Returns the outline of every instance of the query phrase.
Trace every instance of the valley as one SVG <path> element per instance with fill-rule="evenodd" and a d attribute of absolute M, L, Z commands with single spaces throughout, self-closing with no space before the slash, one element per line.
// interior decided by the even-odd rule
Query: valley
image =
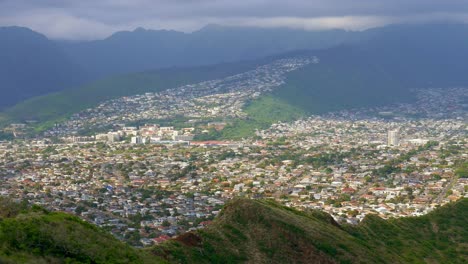
<path fill-rule="evenodd" d="M 467 209 L 468 185 L 468 78 L 465 71 L 468 58 L 468 25 L 446 23 L 436 24 L 410 23 L 355 31 L 328 29 L 320 30 L 265 28 L 210 25 L 193 32 L 137 29 L 117 32 L 104 39 L 72 41 L 52 40 L 27 28 L 0 27 L 0 239 L 0 263 L 466 263 L 468 259 Z"/>

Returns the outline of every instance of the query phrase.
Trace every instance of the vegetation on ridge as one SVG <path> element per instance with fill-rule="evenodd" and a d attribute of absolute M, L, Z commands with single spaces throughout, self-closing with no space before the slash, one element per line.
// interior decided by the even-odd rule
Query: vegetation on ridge
<path fill-rule="evenodd" d="M 328 214 L 317 211 L 298 211 L 269 200 L 258 200 L 236 199 L 227 205 L 212 225 L 202 230 L 187 234 L 177 239 L 152 249 L 153 253 L 160 255 L 172 262 L 183 263 L 236 263 L 240 262 L 255 263 L 425 263 L 465 263 L 468 259 L 468 232 L 465 227 L 468 220 L 468 198 L 447 205 L 425 216 L 385 220 L 371 214 L 360 224 L 356 226 L 345 225 L 340 226 Z"/>
<path fill-rule="evenodd" d="M 358 226 L 338 225 L 329 214 L 313 210 L 300 211 L 283 206 L 271 200 L 253 200 L 238 198 L 227 204 L 213 223 L 204 229 L 184 234 L 174 239 L 157 246 L 143 250 L 131 248 L 98 228 L 75 217 L 64 213 L 46 211 L 40 207 L 14 203 L 0 197 L 0 263 L 159 263 L 163 262 L 178 263 L 372 263 L 465 263 L 468 259 L 468 231 L 465 226 L 468 221 L 468 198 L 444 206 L 424 216 L 385 220 L 369 214 Z"/>
<path fill-rule="evenodd" d="M 95 226 L 84 221 L 75 216 L 59 212 L 49 212 L 37 206 L 30 207 L 26 204 L 17 204 L 6 199 L 0 198 L 0 263 L 148 263 L 149 257 L 135 249 L 119 241 L 111 235 Z M 152 262 L 159 262 L 157 258 L 152 257 Z"/>

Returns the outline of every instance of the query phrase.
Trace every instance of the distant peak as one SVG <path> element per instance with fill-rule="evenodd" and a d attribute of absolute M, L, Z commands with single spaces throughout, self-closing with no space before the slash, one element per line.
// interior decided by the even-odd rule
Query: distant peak
<path fill-rule="evenodd" d="M 4 27 L 0 27 L 0 31 L 5 32 L 17 32 L 30 33 L 42 35 L 42 34 L 32 30 L 32 29 L 26 27 L 16 26 L 2 26 Z"/>
<path fill-rule="evenodd" d="M 142 27 L 138 27 L 132 32 L 145 32 L 148 30 Z"/>
<path fill-rule="evenodd" d="M 26 27 L 16 26 L 6 26 L 4 27 L 0 27 L 0 34 L 6 34 L 13 35 L 17 37 L 34 37 L 44 39 L 49 39 L 43 34 L 35 31 L 31 29 Z"/>

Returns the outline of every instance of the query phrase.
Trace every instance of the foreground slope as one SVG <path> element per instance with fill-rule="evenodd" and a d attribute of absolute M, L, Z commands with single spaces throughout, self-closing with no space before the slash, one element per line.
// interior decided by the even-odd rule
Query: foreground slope
<path fill-rule="evenodd" d="M 111 235 L 93 225 L 83 221 L 76 217 L 65 213 L 49 212 L 37 207 L 29 208 L 25 205 L 16 204 L 0 198 L 0 263 L 154 263 L 161 262 L 154 257 L 148 258 L 138 250 L 131 247 L 119 241 Z"/>
<path fill-rule="evenodd" d="M 194 233 L 189 233 L 161 246 L 153 248 L 152 252 L 176 263 L 236 263 L 240 262 L 255 263 L 465 263 L 468 259 L 468 231 L 466 227 L 468 220 L 468 199 L 447 205 L 425 216 L 420 217 L 385 220 L 375 216 L 368 216 L 359 226 L 340 226 L 327 214 L 316 211 L 302 212 L 282 206 L 272 201 L 237 199 L 228 204 L 212 225 L 207 228 Z"/>
<path fill-rule="evenodd" d="M 198 263 L 466 263 L 468 259 L 468 198 L 444 206 L 424 216 L 387 220 L 374 216 L 367 216 L 363 222 L 357 226 L 339 225 L 328 214 L 318 211 L 301 212 L 281 205 L 271 200 L 262 200 L 236 199 L 227 204 L 213 224 L 204 229 L 184 234 L 173 240 L 145 250 L 135 249 L 121 242 L 102 230 L 73 216 L 64 213 L 48 212 L 39 207 L 16 204 L 4 199 L 0 198 L 0 263 Z"/>

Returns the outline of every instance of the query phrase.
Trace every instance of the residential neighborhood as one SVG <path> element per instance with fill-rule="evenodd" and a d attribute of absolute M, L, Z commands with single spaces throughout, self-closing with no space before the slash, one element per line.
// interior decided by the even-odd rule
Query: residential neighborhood
<path fill-rule="evenodd" d="M 224 204 L 236 197 L 247 197 L 253 199 L 273 199 L 287 206 L 302 210 L 319 209 L 330 214 L 340 223 L 358 224 L 370 213 L 385 218 L 423 215 L 440 206 L 468 196 L 467 107 L 463 99 L 468 90 L 461 88 L 415 90 L 415 102 L 404 104 L 353 109 L 308 116 L 291 122 L 276 122 L 266 129 L 257 129 L 252 137 L 235 140 L 200 140 L 196 138 L 212 129 L 220 131 L 233 119 L 248 118 L 243 108 L 247 102 L 273 90 L 282 84 L 287 73 L 311 63 L 320 63 L 317 58 L 294 58 L 279 60 L 255 70 L 223 79 L 194 84 L 164 91 L 120 98 L 104 102 L 98 106 L 76 114 L 37 137 L 28 138 L 19 136 L 14 140 L 0 142 L 0 195 L 31 202 L 51 210 L 69 212 L 110 232 L 118 238 L 140 247 L 161 243 L 188 231 L 207 227 L 219 213 Z M 11 124 L 5 129 L 20 135 L 30 124 Z"/>
<path fill-rule="evenodd" d="M 266 130 L 258 131 L 255 138 L 236 141 L 177 141 L 172 138 L 176 132 L 173 128 L 147 124 L 138 128 L 126 127 L 121 129 L 133 137 L 132 141 L 110 140 L 107 133 L 105 139 L 90 142 L 78 140 L 61 143 L 52 143 L 47 139 L 0 143 L 0 195 L 27 200 L 52 210 L 70 212 L 113 233 L 117 237 L 139 247 L 161 242 L 182 233 L 209 225 L 225 203 L 237 196 L 272 199 L 301 210 L 319 209 L 329 213 L 338 221 L 356 224 L 368 214 L 377 214 L 384 218 L 422 215 L 441 205 L 468 196 L 467 155 L 467 125 L 462 119 L 439 119 L 399 120 L 344 118 L 337 113 L 327 117 L 315 116 L 289 123 L 276 123 Z M 398 145 L 388 145 L 388 133 L 397 130 Z M 138 140 L 147 135 L 161 140 L 144 142 Z M 179 132 L 186 132 L 189 136 L 193 129 L 186 128 Z"/>

